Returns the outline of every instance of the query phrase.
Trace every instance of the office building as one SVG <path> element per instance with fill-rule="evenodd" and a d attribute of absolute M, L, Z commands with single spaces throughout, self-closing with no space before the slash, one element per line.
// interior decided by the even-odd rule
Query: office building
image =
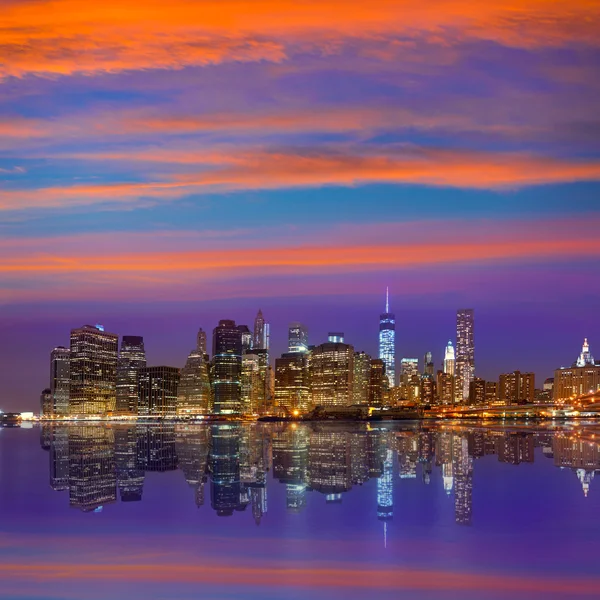
<path fill-rule="evenodd" d="M 437 381 L 436 390 L 438 403 L 444 405 L 450 405 L 454 404 L 455 384 L 455 380 L 454 376 L 446 372 L 439 370 L 437 373 Z"/>
<path fill-rule="evenodd" d="M 395 315 L 389 311 L 389 289 L 386 287 L 386 295 L 385 312 L 380 315 L 379 332 L 379 359 L 383 360 L 386 368 L 386 372 L 390 388 L 395 386 Z"/>
<path fill-rule="evenodd" d="M 561 402 L 566 401 L 576 397 L 597 392 L 600 388 L 600 364 L 596 364 L 590 352 L 589 342 L 585 338 L 582 351 L 577 359 L 571 367 L 563 367 L 555 371 L 553 385 L 553 400 Z"/>
<path fill-rule="evenodd" d="M 146 367 L 146 358 L 143 337 L 137 336 L 123 336 L 117 364 L 117 394 L 116 411 L 121 414 L 137 414 L 138 396 L 138 371 L 142 368 Z"/>
<path fill-rule="evenodd" d="M 138 375 L 138 393 L 139 397 L 138 406 L 138 415 L 143 416 L 166 417 L 174 417 L 177 413 L 177 408 L 178 388 L 180 376 L 180 372 L 179 368 L 164 366 L 158 366 L 154 367 L 146 367 L 139 370 Z"/>
<path fill-rule="evenodd" d="M 352 345 L 342 343 L 328 342 L 315 347 L 311 353 L 309 365 L 309 377 L 312 402 L 313 406 L 330 407 L 343 407 L 351 405 L 353 401 L 354 349 Z"/>
<path fill-rule="evenodd" d="M 454 377 L 455 373 L 455 351 L 450 339 L 445 349 L 443 367 L 443 372 Z"/>
<path fill-rule="evenodd" d="M 424 361 L 423 374 L 426 375 L 430 375 L 433 377 L 435 373 L 435 369 L 431 352 L 427 352 L 424 357 Z"/>
<path fill-rule="evenodd" d="M 177 414 L 190 416 L 207 414 L 212 410 L 210 375 L 210 364 L 206 348 L 206 337 L 204 334 L 203 339 L 199 338 L 197 348 L 191 351 L 187 358 L 185 365 L 181 371 L 178 391 Z"/>
<path fill-rule="evenodd" d="M 245 353 L 250 351 L 253 347 L 253 334 L 247 325 L 239 325 L 238 328 L 240 332 L 241 336 L 242 346 L 242 352 Z"/>
<path fill-rule="evenodd" d="M 388 380 L 386 376 L 385 365 L 384 361 L 381 359 L 372 359 L 370 362 L 369 385 L 369 389 L 368 402 L 369 406 L 379 407 L 383 406 L 386 393 L 388 389 Z"/>
<path fill-rule="evenodd" d="M 275 387 L 274 392 L 276 408 L 286 414 L 294 415 L 297 410 L 300 415 L 310 410 L 310 400 L 308 370 L 308 358 L 305 352 L 296 351 L 285 354 L 275 360 Z"/>
<path fill-rule="evenodd" d="M 260 308 L 255 319 L 252 349 L 262 349 L 269 350 L 270 342 L 270 328 L 269 324 L 265 322 L 262 310 L 261 312 Z"/>
<path fill-rule="evenodd" d="M 457 402 L 467 402 L 469 397 L 469 386 L 475 375 L 474 340 L 474 309 L 458 309 L 457 314 L 456 357 L 455 362 L 455 372 L 457 388 L 455 398 Z"/>
<path fill-rule="evenodd" d="M 483 378 L 476 377 L 470 382 L 469 393 L 469 405 L 483 405 L 486 401 L 486 382 Z"/>
<path fill-rule="evenodd" d="M 417 358 L 402 358 L 400 364 L 400 379 L 401 383 L 408 384 L 414 377 L 418 377 L 419 373 L 418 360 Z"/>
<path fill-rule="evenodd" d="M 499 400 L 506 402 L 508 404 L 524 404 L 533 403 L 535 398 L 535 373 L 523 373 L 519 371 L 514 372 L 500 375 L 498 389 Z"/>
<path fill-rule="evenodd" d="M 66 416 L 69 412 L 70 367 L 70 349 L 60 346 L 53 349 L 51 353 L 50 382 L 50 387 L 52 398 L 52 404 L 51 413 L 56 416 Z"/>
<path fill-rule="evenodd" d="M 371 356 L 362 351 L 360 352 L 355 352 L 354 357 L 353 395 L 353 404 L 360 405 L 367 405 L 369 402 L 369 394 L 371 371 Z"/>
<path fill-rule="evenodd" d="M 242 344 L 241 333 L 234 320 L 221 320 L 218 325 L 213 331 L 213 346 L 212 375 L 211 379 L 213 403 L 213 413 L 221 415 L 230 415 L 241 414 L 241 382 L 242 360 Z M 262 320 L 262 314 L 259 310 L 259 315 Z"/>
<path fill-rule="evenodd" d="M 302 324 L 297 322 L 293 322 L 289 324 L 288 333 L 288 353 L 300 352 L 305 353 L 308 351 L 308 328 Z"/>
<path fill-rule="evenodd" d="M 116 404 L 116 391 L 118 348 L 118 336 L 114 334 L 105 332 L 101 325 L 87 325 L 71 331 L 70 348 L 70 374 L 69 411 L 71 415 L 106 415 L 115 411 Z"/>

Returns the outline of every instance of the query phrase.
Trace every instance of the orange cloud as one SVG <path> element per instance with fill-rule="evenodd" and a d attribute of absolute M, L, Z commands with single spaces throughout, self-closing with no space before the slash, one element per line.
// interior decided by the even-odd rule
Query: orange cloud
<path fill-rule="evenodd" d="M 417 36 L 436 42 L 468 38 L 493 40 L 516 46 L 558 45 L 571 41 L 598 45 L 600 7 L 592 0 L 567 1 L 563 0 L 493 0 L 475 3 L 465 0 L 431 0 L 425 4 L 407 0 L 382 0 L 373 4 L 355 0 L 306 0 L 300 3 L 275 0 L 174 0 L 166 4 L 158 0 L 107 0 L 101 4 L 89 3 L 84 6 L 77 0 L 25 0 L 3 7 L 3 25 L 0 35 L 2 54 L 0 76 L 23 76 L 31 73 L 59 75 L 121 71 L 131 69 L 168 69 L 230 61 L 283 61 L 293 46 L 318 48 L 322 52 L 333 52 L 342 39 L 349 38 L 356 41 L 384 36 Z"/>
<path fill-rule="evenodd" d="M 481 574 L 477 573 L 402 568 L 388 569 L 381 568 L 367 569 L 362 565 L 342 564 L 321 567 L 299 566 L 290 562 L 274 562 L 271 566 L 207 564 L 203 561 L 199 564 L 114 564 L 58 563 L 1 564 L 0 571 L 4 580 L 24 580 L 47 584 L 57 581 L 71 580 L 73 584 L 81 582 L 99 581 L 106 582 L 138 582 L 180 584 L 198 583 L 222 585 L 225 580 L 229 585 L 270 587 L 275 588 L 317 588 L 421 590 L 454 590 L 486 592 L 491 589 L 506 593 L 562 593 L 570 596 L 596 596 L 599 582 L 597 578 L 568 578 Z"/>
<path fill-rule="evenodd" d="M 159 181 L 124 183 L 85 184 L 27 190 L 0 191 L 0 210 L 14 210 L 44 207 L 88 206 L 100 203 L 129 204 L 145 199 L 156 201 L 215 191 L 304 187 L 365 185 L 374 183 L 407 184 L 483 189 L 498 188 L 514 188 L 542 184 L 599 180 L 600 176 L 600 160 L 567 160 L 521 153 L 478 152 L 410 147 L 393 148 L 386 154 L 368 147 L 343 146 L 338 149 L 307 149 L 302 153 L 281 152 L 260 150 L 237 152 L 185 149 L 164 149 L 122 153 L 116 152 L 80 154 L 71 157 L 79 159 L 179 164 L 179 173 L 166 175 Z"/>

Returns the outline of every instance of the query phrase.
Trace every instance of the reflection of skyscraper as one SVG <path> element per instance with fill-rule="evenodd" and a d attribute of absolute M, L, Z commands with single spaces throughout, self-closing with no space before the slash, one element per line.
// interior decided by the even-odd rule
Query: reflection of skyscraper
<path fill-rule="evenodd" d="M 162 472 L 174 470 L 178 467 L 178 459 L 176 451 L 174 425 L 160 425 L 144 426 L 139 432 L 137 436 L 137 449 L 138 465 L 145 471 Z"/>
<path fill-rule="evenodd" d="M 198 507 L 204 504 L 204 485 L 206 480 L 206 476 L 210 438 L 209 437 L 209 429 L 204 426 L 179 424 L 175 426 L 175 447 L 178 460 L 178 464 L 183 473 L 187 483 L 194 491 L 195 502 Z"/>
<path fill-rule="evenodd" d="M 288 352 L 291 353 L 300 352 L 305 354 L 308 350 L 308 331 L 307 327 L 300 323 L 296 322 L 292 322 L 289 326 L 288 333 Z"/>
<path fill-rule="evenodd" d="M 240 331 L 232 320 L 221 320 L 213 332 L 213 351 L 212 378 L 214 413 L 219 414 L 239 414 L 241 410 L 241 382 L 242 360 L 242 343 Z"/>
<path fill-rule="evenodd" d="M 69 410 L 70 367 L 70 349 L 60 346 L 53 349 L 51 353 L 50 387 L 52 398 L 52 413 L 56 416 L 64 416 L 68 414 Z"/>
<path fill-rule="evenodd" d="M 273 468 L 274 477 L 286 485 L 286 505 L 289 512 L 299 512 L 305 508 L 306 504 L 308 457 L 309 435 L 308 426 L 294 424 L 274 436 L 272 444 Z"/>
<path fill-rule="evenodd" d="M 387 448 L 383 465 L 383 474 L 377 480 L 377 516 L 379 520 L 386 521 L 392 520 L 393 516 L 393 451 Z"/>
<path fill-rule="evenodd" d="M 380 315 L 379 336 L 379 358 L 384 361 L 386 368 L 386 372 L 390 387 L 395 387 L 395 315 L 389 311 L 389 291 L 386 287 L 386 300 L 385 313 Z"/>
<path fill-rule="evenodd" d="M 112 430 L 101 426 L 72 426 L 68 428 L 69 448 L 69 488 L 70 506 L 86 512 L 100 510 L 104 505 L 116 502 L 116 486 L 114 440 L 114 434 Z"/>
<path fill-rule="evenodd" d="M 137 501 L 141 501 L 145 476 L 144 472 L 140 466 L 138 460 L 138 437 L 142 435 L 143 428 L 134 426 L 128 427 L 118 427 L 114 430 L 115 444 L 115 454 L 116 476 L 121 501 L 126 502 Z"/>
<path fill-rule="evenodd" d="M 354 353 L 354 365 L 353 388 L 353 404 L 360 405 L 364 405 L 368 404 L 369 398 L 369 392 L 371 369 L 371 356 L 362 351 Z"/>
<path fill-rule="evenodd" d="M 144 346 L 143 337 L 137 336 L 123 336 L 117 364 L 117 396 L 116 409 L 118 413 L 133 414 L 137 414 L 138 394 L 138 373 L 140 369 L 146 367 L 146 356 Z"/>
<path fill-rule="evenodd" d="M 230 516 L 239 506 L 241 489 L 240 482 L 239 441 L 239 425 L 233 424 L 219 424 L 211 426 L 211 447 L 209 460 L 211 476 L 211 506 L 219 516 Z"/>
<path fill-rule="evenodd" d="M 102 326 L 94 326 L 86 325 L 80 328 L 71 330 L 69 412 L 74 415 L 92 414 L 97 415 L 104 415 L 115 410 L 116 400 L 116 378 L 118 347 L 118 336 L 104 331 Z"/>
<path fill-rule="evenodd" d="M 69 489 L 69 428 L 65 426 L 56 426 L 51 428 L 51 440 L 49 456 L 50 462 L 50 485 L 53 490 L 58 491 L 63 491 Z"/>
<path fill-rule="evenodd" d="M 310 488 L 330 496 L 330 501 L 342 499 L 338 495 L 351 489 L 351 464 L 347 432 L 334 430 L 320 429 L 311 433 L 308 458 L 308 479 Z"/>
<path fill-rule="evenodd" d="M 464 436 L 455 436 L 453 447 L 453 470 L 455 487 L 454 491 L 455 511 L 455 520 L 457 524 L 468 525 L 471 523 L 472 509 L 472 490 L 473 458 L 469 455 L 468 448 L 468 439 Z"/>
<path fill-rule="evenodd" d="M 475 374 L 474 347 L 474 313 L 473 309 L 459 309 L 457 312 L 457 338 L 456 351 L 455 370 L 457 390 L 456 397 L 456 402 L 468 402 L 469 392 L 469 385 Z"/>

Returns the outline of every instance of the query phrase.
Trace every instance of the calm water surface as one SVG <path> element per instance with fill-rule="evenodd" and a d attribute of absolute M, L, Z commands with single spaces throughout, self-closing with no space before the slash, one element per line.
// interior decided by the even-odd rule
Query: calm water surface
<path fill-rule="evenodd" d="M 35 599 L 342 598 L 545 598 L 600 598 L 600 482 L 593 479 L 600 467 L 600 426 L 576 424 L 550 428 L 391 424 L 381 425 L 274 424 L 179 426 L 51 426 L 0 429 L 0 597 Z"/>

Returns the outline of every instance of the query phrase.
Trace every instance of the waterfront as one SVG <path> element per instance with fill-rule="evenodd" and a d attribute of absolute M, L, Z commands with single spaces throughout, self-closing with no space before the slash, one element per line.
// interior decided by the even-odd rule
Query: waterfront
<path fill-rule="evenodd" d="M 2 597 L 35 599 L 84 598 L 306 598 L 360 598 L 371 588 L 381 598 L 506 598 L 545 598 L 596 597 L 600 579 L 597 575 L 600 493 L 593 475 L 600 469 L 600 427 L 586 423 L 481 427 L 469 424 L 385 423 L 335 423 L 106 425 L 80 424 L 5 428 L 0 431 L 0 486 Z"/>

